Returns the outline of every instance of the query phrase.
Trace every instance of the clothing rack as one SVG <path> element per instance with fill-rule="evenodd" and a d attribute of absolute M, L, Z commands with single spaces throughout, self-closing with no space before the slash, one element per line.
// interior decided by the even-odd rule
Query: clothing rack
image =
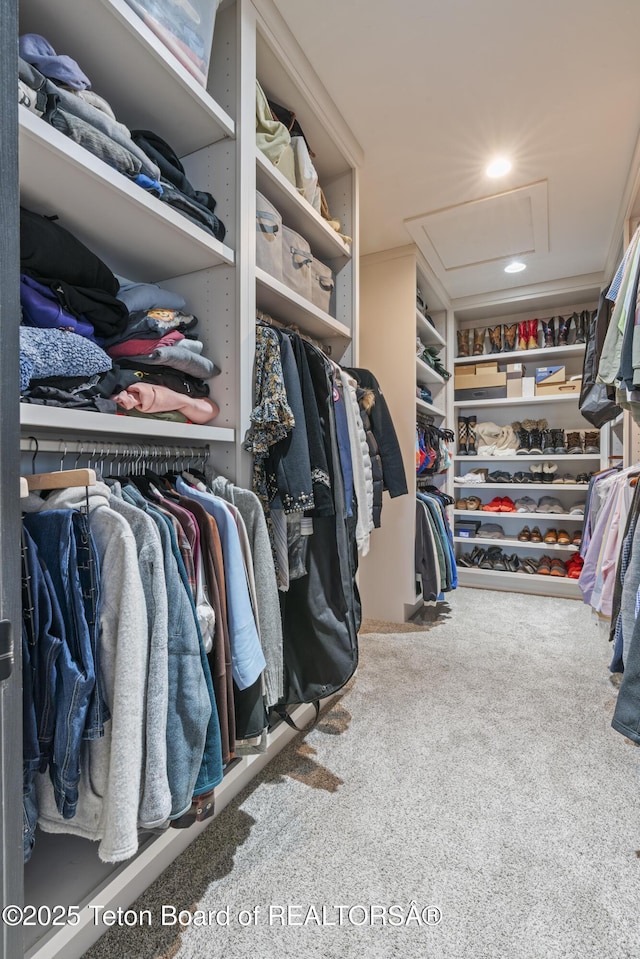
<path fill-rule="evenodd" d="M 56 453 L 60 458 L 60 470 L 64 470 L 64 460 L 70 457 L 75 457 L 74 466 L 84 457 L 88 462 L 88 466 L 117 461 L 131 461 L 132 472 L 144 468 L 152 462 L 157 465 L 174 463 L 199 462 L 203 471 L 210 458 L 211 450 L 208 444 L 196 445 L 140 443 L 123 443 L 74 441 L 76 442 L 42 440 L 30 436 L 20 440 L 21 452 L 32 453 L 32 472 L 35 473 L 36 460 L 39 453 Z"/>
<path fill-rule="evenodd" d="M 331 345 L 323 343 L 303 332 L 297 325 L 288 323 L 274 318 L 269 314 L 262 312 L 264 311 L 256 310 L 256 322 L 262 323 L 290 331 L 296 334 L 310 343 L 328 356 L 331 356 L 332 350 Z"/>

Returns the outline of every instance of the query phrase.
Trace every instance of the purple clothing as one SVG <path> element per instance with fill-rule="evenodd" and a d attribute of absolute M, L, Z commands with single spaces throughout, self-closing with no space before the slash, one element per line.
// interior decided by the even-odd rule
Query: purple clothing
<path fill-rule="evenodd" d="M 36 34 L 25 34 L 19 37 L 19 55 L 26 61 L 31 64 L 45 76 L 75 90 L 82 90 L 91 88 L 91 82 L 81 69 L 76 61 L 65 55 L 56 55 L 54 48 L 43 36 Z"/>

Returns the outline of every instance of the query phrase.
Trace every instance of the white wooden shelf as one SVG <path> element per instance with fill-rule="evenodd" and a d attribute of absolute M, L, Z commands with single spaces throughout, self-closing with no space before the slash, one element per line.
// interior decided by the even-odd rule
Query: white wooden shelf
<path fill-rule="evenodd" d="M 417 334 L 425 345 L 430 346 L 435 346 L 446 347 L 446 340 L 440 333 L 423 315 L 420 311 L 416 309 L 416 330 Z"/>
<path fill-rule="evenodd" d="M 72 410 L 22 403 L 20 407 L 20 420 L 22 428 L 54 430 L 61 434 L 78 432 L 89 435 L 116 435 L 124 437 L 138 437 L 142 440 L 147 439 L 172 439 L 188 445 L 191 440 L 233 443 L 236 431 L 232 428 L 178 423 L 82 410 Z"/>
<path fill-rule="evenodd" d="M 149 194 L 127 178 L 20 105 L 20 183 L 22 204 L 35 212 L 60 215 L 60 223 L 82 240 L 91 249 L 100 250 L 113 270 L 141 281 L 153 282 L 223 264 L 233 265 L 234 251 L 156 197 Z"/>
<path fill-rule="evenodd" d="M 549 359 L 553 358 L 564 359 L 585 354 L 585 344 L 574 344 L 572 345 L 505 352 L 493 354 L 483 354 L 479 356 L 461 357 L 454 358 L 454 366 L 460 366 L 476 364 L 487 362 L 526 362 L 532 360 Z"/>
<path fill-rule="evenodd" d="M 445 411 L 437 407 L 418 397 L 416 397 L 416 409 L 421 412 L 443 418 L 446 416 Z"/>
<path fill-rule="evenodd" d="M 516 482 L 496 483 L 486 483 L 482 484 L 474 483 L 465 483 L 455 482 L 454 489 L 491 489 L 514 490 L 520 491 L 522 495 L 526 495 L 528 491 L 545 491 L 550 494 L 559 492 L 580 490 L 586 493 L 588 489 L 588 484 L 554 484 L 532 483 L 520 484 Z"/>
<path fill-rule="evenodd" d="M 258 308 L 270 314 L 274 319 L 278 319 L 294 324 L 303 331 L 318 339 L 339 338 L 349 341 L 351 337 L 349 328 L 317 307 L 310 301 L 301 296 L 281 282 L 257 267 L 256 271 L 257 291 L 256 296 Z"/>
<path fill-rule="evenodd" d="M 464 567 L 458 567 L 458 586 L 464 586 L 505 591 L 529 593 L 537 595 L 575 599 L 582 600 L 582 593 L 578 584 L 578 580 L 565 577 L 554 577 L 549 575 L 529 574 L 518 572 L 487 570 Z"/>
<path fill-rule="evenodd" d="M 302 235 L 309 243 L 315 255 L 324 260 L 334 260 L 338 258 L 345 260 L 351 259 L 351 248 L 315 209 L 301 195 L 259 149 L 256 149 L 256 179 L 257 189 L 271 201 L 281 214 L 284 224 Z"/>
<path fill-rule="evenodd" d="M 482 537 L 477 535 L 473 537 L 454 536 L 454 542 L 458 543 L 501 546 L 512 548 L 520 548 L 541 549 L 545 552 L 551 551 L 556 552 L 568 552 L 573 553 L 580 547 L 572 545 L 565 545 L 541 543 L 523 542 L 516 539 Z"/>
<path fill-rule="evenodd" d="M 77 0 L 23 0 L 21 6 L 20 31 L 45 35 L 57 51 L 63 51 L 76 59 L 92 81 L 92 87 L 108 100 L 118 120 L 131 128 L 154 130 L 167 141 L 181 157 L 221 139 L 235 136 L 234 120 L 191 75 L 128 5 L 124 0 L 84 0 L 80 16 Z"/>
<path fill-rule="evenodd" d="M 558 395 L 526 397 L 504 397 L 495 399 L 454 401 L 454 408 L 497 408 L 505 406 L 523 405 L 528 406 L 571 403 L 577 406 L 579 398 L 579 393 L 568 395 Z"/>
<path fill-rule="evenodd" d="M 439 387 L 445 385 L 445 379 L 435 370 L 424 361 L 420 357 L 416 356 L 416 379 L 418 383 L 427 384 L 437 384 Z"/>
<path fill-rule="evenodd" d="M 532 520 L 540 520 L 541 518 L 553 518 L 553 521 L 558 523 L 577 522 L 581 524 L 584 522 L 584 515 L 577 515 L 566 513 L 545 513 L 529 512 L 501 513 L 489 514 L 481 509 L 477 510 L 469 510 L 453 509 L 454 516 L 460 516 L 483 519 L 488 515 L 499 516 L 501 520 L 505 519 Z"/>
<path fill-rule="evenodd" d="M 472 459 L 474 463 L 479 462 L 489 462 L 493 463 L 506 462 L 540 462 L 553 460 L 554 462 L 591 461 L 600 461 L 600 454 L 558 454 L 548 453 L 540 455 L 538 454 L 516 454 L 514 453 L 507 456 L 494 456 L 490 455 L 484 456 L 479 455 L 470 457 L 466 455 L 455 454 L 453 458 L 456 461 L 469 463 Z"/>

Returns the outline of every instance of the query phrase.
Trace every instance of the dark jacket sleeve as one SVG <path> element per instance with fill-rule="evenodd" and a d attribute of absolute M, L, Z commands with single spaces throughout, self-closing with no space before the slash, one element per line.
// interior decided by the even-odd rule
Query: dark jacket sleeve
<path fill-rule="evenodd" d="M 348 370 L 362 387 L 373 390 L 376 398 L 370 413 L 371 427 L 377 443 L 382 464 L 384 489 L 388 491 L 392 498 L 403 495 L 408 493 L 406 477 L 399 444 L 391 415 L 378 382 L 374 375 L 370 371 L 360 368 L 356 368 Z"/>
<path fill-rule="evenodd" d="M 636 619 L 631 642 L 617 699 L 612 724 L 613 728 L 636 743 L 640 745 L 640 616 Z"/>

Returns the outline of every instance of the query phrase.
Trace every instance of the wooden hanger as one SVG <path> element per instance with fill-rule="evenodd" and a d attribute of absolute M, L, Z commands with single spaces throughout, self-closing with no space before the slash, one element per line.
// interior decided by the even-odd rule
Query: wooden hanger
<path fill-rule="evenodd" d="M 92 469 L 73 469 L 42 473 L 30 474 L 20 480 L 25 480 L 29 491 L 36 490 L 43 490 L 62 489 L 76 487 L 88 487 L 96 484 L 96 472 Z"/>

